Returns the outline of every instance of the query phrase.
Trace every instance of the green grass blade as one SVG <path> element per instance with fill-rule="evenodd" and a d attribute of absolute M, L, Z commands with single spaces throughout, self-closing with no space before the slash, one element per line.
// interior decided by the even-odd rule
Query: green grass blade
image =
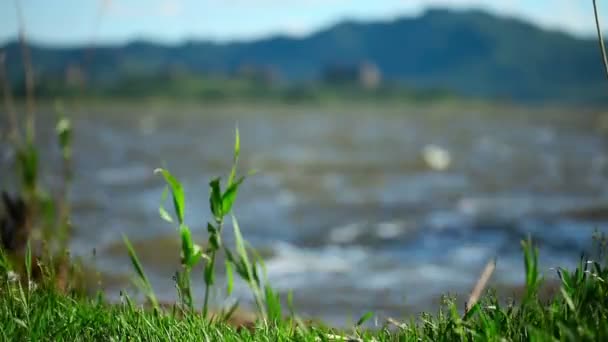
<path fill-rule="evenodd" d="M 131 262 L 139 278 L 148 298 L 155 309 L 158 309 L 158 302 L 155 295 L 151 285 L 148 279 L 132 245 L 127 237 L 123 234 L 123 240 L 127 249 Z"/>
<path fill-rule="evenodd" d="M 210 187 L 210 195 L 209 199 L 210 203 L 210 209 L 215 218 L 216 222 L 221 220 L 224 215 L 222 211 L 222 197 L 220 185 L 220 178 L 215 178 L 209 183 Z"/>
<path fill-rule="evenodd" d="M 248 254 L 246 250 L 245 243 L 243 238 L 241 232 L 238 222 L 235 216 L 233 214 L 232 217 L 233 227 L 235 240 L 236 250 L 237 254 L 244 264 L 246 268 L 247 274 L 251 277 L 253 273 L 251 263 L 249 259 Z"/>
<path fill-rule="evenodd" d="M 161 173 L 171 190 L 173 199 L 174 206 L 178 221 L 180 224 L 184 224 L 185 206 L 185 197 L 182 185 L 170 172 L 165 169 L 160 168 L 155 170 L 155 173 Z"/>
<path fill-rule="evenodd" d="M 25 258 L 25 264 L 26 272 L 28 283 L 32 280 L 32 259 L 31 244 L 30 240 L 28 240 L 26 245 Z M 28 288 L 29 288 L 29 284 L 28 284 Z"/>
<path fill-rule="evenodd" d="M 576 308 L 573 301 L 571 297 L 563 287 L 562 288 L 561 286 L 560 291 L 566 303 L 572 312 L 576 312 Z"/>
<path fill-rule="evenodd" d="M 282 309 L 279 294 L 274 291 L 271 286 L 267 285 L 265 287 L 265 293 L 266 307 L 269 320 L 273 322 L 279 322 L 282 318 Z"/>
<path fill-rule="evenodd" d="M 239 257 L 239 262 L 236 263 L 237 270 L 242 277 L 244 276 L 250 287 L 256 300 L 256 304 L 263 317 L 266 317 L 266 311 L 263 304 L 262 295 L 259 282 L 254 281 L 254 270 L 255 265 L 252 264 L 248 256 L 248 255 L 238 222 L 235 216 L 231 214 L 235 239 L 236 252 Z"/>
<path fill-rule="evenodd" d="M 159 208 L 159 214 L 162 219 L 170 223 L 173 223 L 173 219 L 171 216 L 164 207 L 164 203 L 168 194 L 169 189 L 167 185 L 163 191 L 161 198 L 161 202 Z"/>
<path fill-rule="evenodd" d="M 227 186 L 230 187 L 233 183 L 236 176 L 236 172 L 238 164 L 238 162 L 240 154 L 240 136 L 238 126 L 236 126 L 235 131 L 235 137 L 234 152 L 232 169 L 228 179 Z"/>
<path fill-rule="evenodd" d="M 182 264 L 188 268 L 192 268 L 196 262 L 200 259 L 200 253 L 202 253 L 199 246 L 198 250 L 195 250 L 195 246 L 192 240 L 190 229 L 186 225 L 182 224 L 180 227 L 180 232 L 182 252 Z M 199 256 L 196 255 L 199 254 Z"/>
<path fill-rule="evenodd" d="M 366 313 L 357 321 L 358 322 L 354 325 L 357 327 L 361 326 L 363 324 L 374 316 L 374 313 L 370 311 Z"/>
<path fill-rule="evenodd" d="M 226 269 L 227 293 L 228 297 L 232 294 L 234 283 L 234 277 L 232 267 L 232 265 L 230 261 L 226 260 L 225 265 Z"/>
<path fill-rule="evenodd" d="M 213 285 L 215 281 L 215 253 L 211 253 L 210 258 L 210 259 L 205 266 L 204 273 L 204 277 L 205 283 L 209 286 Z"/>
<path fill-rule="evenodd" d="M 232 316 L 238 307 L 240 303 L 238 300 L 233 304 L 232 304 L 228 310 L 222 315 L 222 320 L 225 321 L 229 320 Z"/>
<path fill-rule="evenodd" d="M 222 206 L 222 212 L 224 215 L 230 212 L 235 201 L 236 200 L 239 186 L 241 185 L 245 178 L 246 177 L 240 177 L 239 180 L 231 184 L 227 189 L 223 195 L 221 200 Z"/>

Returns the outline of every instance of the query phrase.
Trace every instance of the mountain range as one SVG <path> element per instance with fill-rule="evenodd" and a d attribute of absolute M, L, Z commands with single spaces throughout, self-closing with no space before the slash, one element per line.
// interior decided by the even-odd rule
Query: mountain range
<path fill-rule="evenodd" d="M 30 44 L 32 59 L 37 75 L 48 77 L 64 75 L 69 67 L 75 65 L 84 66 L 87 77 L 93 84 L 109 84 L 130 75 L 152 75 L 176 69 L 195 75 L 230 74 L 244 65 L 275 69 L 283 81 L 293 83 L 317 80 L 328 65 L 345 65 L 366 62 L 375 64 L 382 74 L 384 80 L 418 89 L 437 88 L 446 89 L 465 96 L 522 101 L 567 101 L 585 103 L 608 102 L 608 83 L 604 74 L 597 42 L 592 39 L 579 38 L 560 31 L 545 30 L 523 20 L 493 15 L 479 10 L 458 11 L 443 9 L 431 9 L 416 17 L 404 17 L 388 21 L 370 22 L 345 21 L 305 37 L 276 36 L 254 41 L 221 43 L 206 41 L 190 41 L 177 45 L 164 45 L 146 41 L 136 41 L 123 45 L 85 47 L 61 47 Z M 1 48 L 6 52 L 9 76 L 18 83 L 21 78 L 21 54 L 18 42 L 10 42 Z"/>

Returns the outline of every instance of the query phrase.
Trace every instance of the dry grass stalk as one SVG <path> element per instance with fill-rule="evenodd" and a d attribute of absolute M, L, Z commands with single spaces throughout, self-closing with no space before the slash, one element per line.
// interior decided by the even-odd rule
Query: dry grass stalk
<path fill-rule="evenodd" d="M 390 324 L 398 328 L 400 328 L 402 329 L 406 327 L 406 324 L 398 321 L 395 319 L 391 317 L 388 317 L 386 321 Z"/>
<path fill-rule="evenodd" d="M 494 272 L 496 265 L 495 259 L 492 259 L 487 263 L 470 296 L 468 300 L 465 305 L 465 314 L 476 304 L 481 296 L 487 285 L 489 280 Z"/>
<path fill-rule="evenodd" d="M 26 93 L 26 132 L 28 141 L 33 142 L 35 135 L 35 111 L 36 109 L 34 93 L 35 89 L 34 72 L 32 64 L 30 51 L 27 45 L 25 26 L 24 18 L 20 0 L 15 0 L 16 11 L 19 29 L 19 38 L 22 54 L 22 59 L 24 70 Z"/>
<path fill-rule="evenodd" d="M 11 90 L 12 90 L 8 76 L 6 72 L 5 62 L 6 58 L 6 54 L 2 51 L 0 54 L 0 83 L 2 87 L 5 110 L 8 118 L 8 135 L 10 140 L 14 143 L 19 143 L 20 139 L 20 133 L 18 125 L 16 108 L 15 107 Z"/>

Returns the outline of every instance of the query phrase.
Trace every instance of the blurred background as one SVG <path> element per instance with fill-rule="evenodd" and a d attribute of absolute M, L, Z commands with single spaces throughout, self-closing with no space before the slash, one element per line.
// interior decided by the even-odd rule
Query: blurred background
<path fill-rule="evenodd" d="M 130 236 L 161 300 L 176 300 L 172 275 L 179 262 L 179 246 L 174 229 L 157 216 L 164 183 L 152 170 L 163 165 L 184 182 L 187 199 L 187 219 L 199 242 L 206 238 L 208 180 L 229 170 L 235 125 L 241 130 L 242 171 L 255 168 L 259 172 L 246 181 L 235 207 L 244 235 L 265 257 L 270 280 L 282 295 L 293 289 L 296 310 L 307 317 L 318 317 L 335 324 L 344 324 L 371 309 L 380 315 L 398 317 L 436 308 L 442 294 L 452 293 L 463 303 L 487 261 L 497 257 L 497 268 L 491 283 L 505 296 L 519 293 L 524 275 L 520 240 L 530 235 L 539 245 L 542 270 L 549 280 L 555 279 L 554 267 L 575 265 L 582 253 L 593 254 L 593 231 L 608 231 L 608 87 L 598 48 L 591 1 L 491 0 L 305 0 L 288 2 L 272 0 L 54 0 L 20 0 L 0 2 L 0 48 L 5 57 L 6 79 L 20 109 L 27 92 L 20 31 L 30 54 L 38 109 L 37 134 L 45 156 L 40 164 L 49 185 L 57 183 L 54 138 L 53 101 L 60 99 L 74 126 L 73 230 L 70 251 L 94 265 L 108 279 L 102 284 L 109 297 L 116 298 L 132 273 L 120 234 Z M 0 148 L 0 185 L 7 190 L 16 187 L 8 168 L 14 158 L 4 139 Z M 248 292 L 242 283 L 233 296 L 248 300 Z M 0 128 L 4 134 L 7 123 L 3 114 Z M 608 6 L 599 13 L 608 20 Z M 202 299 L 202 280 L 196 292 Z"/>

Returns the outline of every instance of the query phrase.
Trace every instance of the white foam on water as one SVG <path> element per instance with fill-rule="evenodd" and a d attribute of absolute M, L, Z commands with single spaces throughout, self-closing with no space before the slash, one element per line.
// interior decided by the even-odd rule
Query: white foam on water
<path fill-rule="evenodd" d="M 454 211 L 445 211 L 431 211 L 424 222 L 433 229 L 439 231 L 464 227 L 471 225 L 470 218 L 462 213 Z"/>
<path fill-rule="evenodd" d="M 397 288 L 407 279 L 408 272 L 401 269 L 396 269 L 391 271 L 376 272 L 360 281 L 357 282 L 358 288 L 363 289 L 375 291 L 380 290 L 392 289 Z"/>
<path fill-rule="evenodd" d="M 467 265 L 471 266 L 480 264 L 488 261 L 492 257 L 491 253 L 492 253 L 490 246 L 472 245 L 464 245 L 455 248 L 449 252 L 449 259 L 453 262 L 458 265 Z"/>
<path fill-rule="evenodd" d="M 464 214 L 472 216 L 487 216 L 499 218 L 509 218 L 520 219 L 526 215 L 535 214 L 555 214 L 565 211 L 593 205 L 598 200 L 593 196 L 584 196 L 564 195 L 546 196 L 523 192 L 524 193 L 509 193 L 493 196 L 474 196 L 462 198 L 457 204 L 458 210 Z"/>
<path fill-rule="evenodd" d="M 329 234 L 329 238 L 331 242 L 336 243 L 349 243 L 353 242 L 357 238 L 364 233 L 364 225 L 360 223 L 351 223 L 346 225 L 332 229 Z"/>
<path fill-rule="evenodd" d="M 368 257 L 367 253 L 364 249 L 357 247 L 350 247 L 328 246 L 321 249 L 300 248 L 285 242 L 278 242 L 274 245 L 275 255 L 265 262 L 269 277 L 274 284 L 282 284 L 286 287 L 310 286 L 312 282 L 316 279 L 326 282 L 328 276 L 339 274 L 347 274 L 356 270 L 361 267 Z"/>
<path fill-rule="evenodd" d="M 400 221 L 392 221 L 390 222 L 382 222 L 377 225 L 376 233 L 379 238 L 384 239 L 390 239 L 398 237 L 404 230 L 404 222 Z"/>
<path fill-rule="evenodd" d="M 452 267 L 437 265 L 439 264 L 423 263 L 411 269 L 410 274 L 411 279 L 415 279 L 415 282 L 432 286 L 433 283 L 440 284 L 465 283 L 470 283 L 472 277 L 471 275 L 461 269 L 456 269 Z"/>

